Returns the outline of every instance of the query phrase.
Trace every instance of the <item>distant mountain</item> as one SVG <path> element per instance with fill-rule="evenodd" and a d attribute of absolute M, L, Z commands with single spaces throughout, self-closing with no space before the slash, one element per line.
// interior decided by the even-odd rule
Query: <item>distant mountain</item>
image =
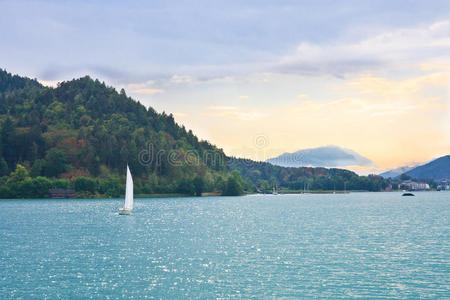
<path fill-rule="evenodd" d="M 432 179 L 436 180 L 445 179 L 450 179 L 450 155 L 446 155 L 436 159 L 424 165 L 416 167 L 411 170 L 407 171 L 405 174 L 413 178 L 422 179 Z"/>
<path fill-rule="evenodd" d="M 361 176 L 349 170 L 335 168 L 311 167 L 287 167 L 277 166 L 270 163 L 253 161 L 248 159 L 236 158 L 228 158 L 228 165 L 231 170 L 237 170 L 244 178 L 248 179 L 262 191 L 271 192 L 274 185 L 291 190 L 314 190 L 318 191 L 345 190 L 355 190 L 378 191 L 384 190 L 389 184 L 389 181 L 377 175 Z"/>
<path fill-rule="evenodd" d="M 417 166 L 418 164 L 417 165 L 407 166 L 403 166 L 387 171 L 380 174 L 378 174 L 384 178 L 395 178 L 408 171 L 411 170 Z"/>
<path fill-rule="evenodd" d="M 330 145 L 328 146 L 300 150 L 293 153 L 285 153 L 277 157 L 269 159 L 266 161 L 272 164 L 285 167 L 299 167 L 303 166 L 322 167 L 334 167 L 357 166 L 376 166 L 369 158 L 364 157 L 352 150 L 343 148 L 336 146 Z"/>

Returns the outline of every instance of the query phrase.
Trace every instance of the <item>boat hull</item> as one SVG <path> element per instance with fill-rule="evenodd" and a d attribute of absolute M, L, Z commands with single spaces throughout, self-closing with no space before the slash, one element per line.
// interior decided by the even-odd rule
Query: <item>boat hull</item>
<path fill-rule="evenodd" d="M 120 208 L 119 211 L 119 215 L 129 215 L 131 214 L 131 210 L 129 209 L 124 208 Z"/>

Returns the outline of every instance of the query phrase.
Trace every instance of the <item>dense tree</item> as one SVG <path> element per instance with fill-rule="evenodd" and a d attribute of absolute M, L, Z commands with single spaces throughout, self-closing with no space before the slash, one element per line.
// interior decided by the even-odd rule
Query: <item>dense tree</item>
<path fill-rule="evenodd" d="M 39 176 L 37 177 L 32 179 L 31 182 L 31 190 L 30 196 L 33 197 L 44 197 L 48 196 L 48 190 L 52 187 L 52 183 L 50 179 L 43 177 Z"/>
<path fill-rule="evenodd" d="M 227 179 L 226 187 L 223 193 L 224 195 L 229 196 L 237 196 L 242 194 L 243 192 L 242 187 L 239 182 L 235 177 L 231 176 Z"/>
<path fill-rule="evenodd" d="M 379 191 L 385 189 L 389 184 L 387 180 L 379 176 L 359 176 L 352 171 L 332 168 L 333 169 L 307 167 L 291 168 L 282 167 L 263 162 L 256 162 L 251 160 L 234 158 L 228 158 L 228 165 L 230 169 L 239 171 L 242 177 L 249 179 L 259 190 L 269 192 L 275 185 L 294 190 L 356 190 Z"/>
<path fill-rule="evenodd" d="M 8 175 L 9 173 L 8 166 L 4 158 L 2 157 L 0 157 L 0 177 L 3 176 Z"/>
<path fill-rule="evenodd" d="M 36 159 L 33 164 L 30 171 L 30 175 L 33 177 L 36 177 L 42 175 L 44 167 L 45 167 L 46 161 L 42 159 Z"/>
<path fill-rule="evenodd" d="M 229 196 L 235 196 L 242 195 L 243 193 L 243 189 L 238 170 L 237 172 L 235 169 L 230 175 L 227 180 L 225 188 L 223 192 L 224 195 Z"/>
<path fill-rule="evenodd" d="M 35 80 L 12 75 L 0 69 L 0 176 L 11 174 L 2 184 L 1 197 L 26 197 L 28 189 L 42 195 L 48 183 L 38 176 L 44 176 L 50 179 L 51 188 L 74 188 L 81 192 L 95 193 L 115 197 L 123 194 L 125 178 L 125 166 L 129 165 L 134 177 L 136 193 L 180 193 L 194 195 L 209 191 L 221 191 L 226 194 L 240 194 L 244 191 L 253 192 L 256 187 L 266 189 L 276 184 L 291 189 L 301 189 L 305 186 L 329 190 L 346 188 L 351 189 L 378 190 L 387 185 L 385 180 L 375 177 L 361 177 L 347 170 L 316 168 L 284 168 L 265 163 L 226 157 L 222 150 L 205 141 L 201 141 L 189 130 L 177 124 L 171 114 L 159 113 L 128 97 L 124 90 L 118 93 L 115 89 L 87 76 L 82 78 L 61 83 L 55 88 L 44 87 Z M 232 169 L 237 171 L 230 176 Z"/>
<path fill-rule="evenodd" d="M 74 182 L 74 187 L 77 192 L 83 192 L 88 191 L 86 192 L 94 193 L 96 189 L 96 183 L 94 179 L 82 176 L 80 176 L 76 178 Z"/>
<path fill-rule="evenodd" d="M 113 197 L 119 197 L 122 193 L 123 195 L 125 186 L 119 182 L 121 181 L 117 178 L 108 178 L 105 180 L 101 180 L 99 183 L 99 189 L 98 189 L 101 194 L 107 195 Z"/>
<path fill-rule="evenodd" d="M 400 175 L 400 180 L 408 180 L 412 179 L 412 177 L 404 173 Z"/>
<path fill-rule="evenodd" d="M 2 151 L 2 155 L 8 165 L 9 169 L 13 168 L 17 162 L 16 141 L 15 137 L 16 131 L 16 127 L 9 114 L 3 121 L 0 133 L 0 137 L 2 148 L 1 146 Z"/>
<path fill-rule="evenodd" d="M 67 165 L 66 153 L 56 148 L 52 148 L 50 149 L 49 149 L 45 157 L 44 174 L 49 177 L 56 177 L 62 173 L 66 171 Z"/>
<path fill-rule="evenodd" d="M 13 171 L 10 175 L 8 179 L 8 183 L 11 184 L 19 184 L 19 183 L 24 181 L 25 179 L 29 177 L 29 173 L 25 167 L 19 164 L 17 164 L 15 171 Z"/>
<path fill-rule="evenodd" d="M 177 192 L 183 194 L 194 195 L 195 191 L 193 180 L 191 180 L 187 178 L 183 178 L 179 183 L 177 188 Z"/>
<path fill-rule="evenodd" d="M 205 183 L 204 179 L 202 177 L 198 176 L 196 176 L 193 182 L 195 194 L 197 196 L 201 196 L 202 193 L 204 189 Z"/>

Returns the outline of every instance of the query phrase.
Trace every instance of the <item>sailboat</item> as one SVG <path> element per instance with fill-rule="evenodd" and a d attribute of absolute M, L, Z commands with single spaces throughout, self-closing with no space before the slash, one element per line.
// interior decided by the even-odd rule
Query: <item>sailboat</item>
<path fill-rule="evenodd" d="M 128 165 L 127 166 L 127 172 L 126 185 L 125 198 L 125 202 L 123 207 L 119 208 L 119 215 L 130 215 L 133 208 L 133 201 L 134 203 L 133 194 L 133 180 Z"/>

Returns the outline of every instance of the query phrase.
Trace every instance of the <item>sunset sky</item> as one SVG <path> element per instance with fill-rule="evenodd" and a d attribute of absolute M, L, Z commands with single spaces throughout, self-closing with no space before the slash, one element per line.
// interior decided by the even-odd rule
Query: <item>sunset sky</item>
<path fill-rule="evenodd" d="M 351 149 L 372 160 L 377 167 L 363 168 L 351 167 L 361 173 L 376 173 L 402 165 L 426 161 L 450 153 L 450 1 L 16 1 L 1 1 L 0 6 L 0 67 L 12 73 L 35 78 L 48 85 L 88 74 L 119 89 L 124 88 L 129 96 L 161 112 L 173 113 L 177 122 L 194 131 L 200 138 L 209 140 L 230 155 L 262 160 L 287 152 L 327 145 L 335 145 Z"/>

